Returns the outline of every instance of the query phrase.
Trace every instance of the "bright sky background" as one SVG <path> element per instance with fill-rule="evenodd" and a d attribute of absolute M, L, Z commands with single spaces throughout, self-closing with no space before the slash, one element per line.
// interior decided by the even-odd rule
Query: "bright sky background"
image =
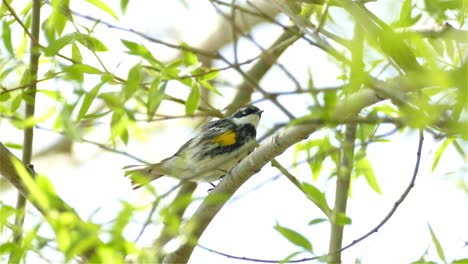
<path fill-rule="evenodd" d="M 430 259 L 438 259 L 428 228 L 429 223 L 440 240 L 448 260 L 468 257 L 468 227 L 468 196 L 456 185 L 466 171 L 465 161 L 450 147 L 441 160 L 437 169 L 431 173 L 433 156 L 441 142 L 437 143 L 426 133 L 419 174 L 414 188 L 392 218 L 378 232 L 343 253 L 343 263 L 354 263 L 358 257 L 365 263 L 408 263 L 416 260 L 428 250 Z M 213 220 L 199 242 L 204 246 L 236 256 L 266 259 L 281 259 L 298 249 L 272 228 L 277 223 L 298 231 L 310 239 L 317 254 L 327 253 L 328 246 L 329 224 L 323 223 L 313 226 L 306 225 L 311 219 L 324 217 L 284 176 L 271 180 L 279 172 L 267 164 L 262 170 L 245 184 Z M 59 195 L 86 220 L 99 207 L 92 220 L 106 222 L 113 218 L 120 208 L 121 200 L 146 206 L 154 199 L 143 190 L 133 191 L 124 176 L 121 167 L 137 162 L 124 156 L 105 152 L 90 144 L 75 144 L 72 156 L 60 154 L 33 160 L 36 170 L 49 176 Z M 347 212 L 354 222 L 345 228 L 344 245 L 349 243 L 375 227 L 388 212 L 407 186 L 413 173 L 418 142 L 418 134 L 407 129 L 405 133 L 392 135 L 389 143 L 373 144 L 367 149 L 383 194 L 375 194 L 362 177 L 354 182 Z M 72 2 L 72 9 L 84 14 L 92 16 L 169 41 L 179 38 L 192 45 L 200 44 L 216 22 L 216 14 L 208 2 L 199 0 L 191 3 L 190 10 L 182 8 L 180 1 L 131 1 L 126 15 L 118 23 L 82 2 Z M 193 123 L 190 119 L 148 124 L 149 135 L 144 133 L 135 136 L 128 146 L 117 146 L 122 150 L 154 163 L 172 154 L 192 135 Z M 308 67 L 313 71 L 315 84 L 319 87 L 338 85 L 336 67 L 322 52 L 310 48 L 306 43 L 299 41 L 281 57 L 280 61 L 305 85 L 307 78 L 305 74 Z M 145 43 L 133 35 L 101 26 L 97 28 L 99 36 L 111 51 L 100 54 L 107 66 L 123 76 L 137 61 L 123 54 L 111 52 L 124 49 L 120 43 L 119 37 Z M 260 84 L 269 91 L 291 90 L 295 87 L 275 68 Z M 259 107 L 265 110 L 259 130 L 260 136 L 275 123 L 287 120 L 278 110 L 266 103 L 259 103 Z M 197 247 L 189 263 L 246 263 L 219 256 Z M 390 0 L 370 4 L 378 15 L 387 20 L 398 15 L 399 6 Z M 268 46 L 281 31 L 270 26 L 260 25 L 252 33 L 259 43 Z M 285 99 L 281 102 L 296 115 L 303 115 L 310 98 L 303 96 Z M 54 132 L 36 130 L 35 147 L 39 151 L 58 137 Z M 23 142 L 19 132 L 2 122 L 0 126 L 2 140 L 18 143 Z M 334 198 L 334 180 L 327 181 L 323 175 L 314 185 L 327 191 L 328 202 L 332 206 Z M 259 52 L 247 41 L 240 41 L 240 58 L 250 58 Z M 148 44 L 156 57 L 162 59 L 172 58 L 176 53 L 163 47 Z M 178 182 L 170 178 L 162 178 L 152 183 L 161 194 Z M 139 231 L 147 214 L 140 214 L 138 222 L 127 227 L 126 234 L 132 240 Z M 307 165 L 290 171 L 302 181 L 310 181 L 311 176 Z M 107 134 L 102 133 L 108 126 L 103 123 L 100 128 L 85 137 L 104 143 Z M 183 108 L 170 103 L 162 103 L 163 113 L 182 114 Z M 140 241 L 142 246 L 150 243 L 157 235 L 157 229 L 150 228 Z M 232 89 L 223 89 L 224 98 L 216 97 L 215 105 L 222 107 L 231 97 Z M 11 190 L 1 194 L 5 203 L 15 205 L 16 193 Z M 181 99 L 186 97 L 189 89 L 175 86 L 168 88 Z M 278 159 L 285 165 L 292 160 L 293 151 L 292 147 Z M 202 198 L 207 194 L 208 184 L 200 184 L 194 196 Z M 39 95 L 38 114 L 47 111 L 47 99 Z M 237 76 L 230 76 L 223 73 L 222 77 L 237 84 L 242 80 Z M 232 46 L 227 46 L 222 51 L 227 57 L 232 56 Z M 117 1 L 105 1 L 115 10 L 119 10 Z M 188 212 L 193 212 L 199 204 L 196 200 Z M 325 173 L 335 169 L 324 164 Z M 29 217 L 26 222 L 30 225 L 36 221 Z M 304 57 L 301 53 L 305 48 L 310 52 Z M 59 85 L 53 81 L 42 85 Z M 37 259 L 31 259 L 31 263 L 42 263 Z M 282 16 L 282 22 L 287 24 L 287 18 Z M 311 257 L 305 253 L 297 257 Z"/>

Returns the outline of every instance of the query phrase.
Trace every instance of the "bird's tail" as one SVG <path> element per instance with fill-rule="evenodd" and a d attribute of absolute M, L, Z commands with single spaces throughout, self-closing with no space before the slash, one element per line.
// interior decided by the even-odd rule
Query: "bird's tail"
<path fill-rule="evenodd" d="M 133 189 L 137 189 L 150 182 L 164 175 L 161 171 L 161 162 L 156 164 L 148 165 L 131 165 L 123 167 L 125 172 L 125 176 L 130 178 L 132 185 Z"/>

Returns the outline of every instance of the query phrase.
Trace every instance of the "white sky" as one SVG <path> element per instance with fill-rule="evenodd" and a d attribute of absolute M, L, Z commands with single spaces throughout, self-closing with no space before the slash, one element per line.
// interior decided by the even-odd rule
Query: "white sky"
<path fill-rule="evenodd" d="M 375 234 L 343 253 L 343 263 L 353 263 L 359 258 L 365 263 L 408 263 L 416 260 L 428 250 L 428 259 L 438 260 L 428 229 L 429 223 L 440 240 L 448 260 L 468 257 L 468 247 L 464 246 L 468 239 L 468 197 L 455 183 L 463 177 L 462 169 L 466 172 L 465 161 L 450 147 L 441 160 L 437 169 L 431 173 L 434 152 L 440 144 L 433 141 L 430 135 L 426 135 L 418 179 L 415 187 L 391 219 Z M 228 203 L 214 219 L 200 240 L 200 244 L 232 255 L 264 259 L 281 259 L 298 249 L 272 228 L 277 222 L 284 226 L 299 231 L 310 239 L 317 254 L 327 253 L 329 229 L 327 222 L 312 226 L 306 225 L 311 219 L 325 217 L 284 177 L 269 182 L 255 191 L 251 190 L 279 173 L 268 164 L 263 169 L 243 186 L 236 194 L 237 199 Z M 40 158 L 33 162 L 37 171 L 48 175 L 59 195 L 85 219 L 97 208 L 102 208 L 93 219 L 104 222 L 111 220 L 120 209 L 120 200 L 145 205 L 154 199 L 142 190 L 132 191 L 128 182 L 122 175 L 121 167 L 136 162 L 123 156 L 104 152 L 88 144 L 75 144 L 72 157 L 63 155 Z M 354 222 L 345 228 L 344 245 L 349 243 L 374 227 L 388 212 L 407 186 L 412 175 L 415 161 L 418 140 L 417 133 L 406 132 L 391 136 L 391 142 L 372 145 L 367 149 L 383 194 L 375 194 L 361 177 L 353 183 L 352 196 L 348 203 L 348 214 Z M 119 24 L 170 41 L 179 36 L 190 44 L 200 43 L 209 32 L 216 20 L 216 15 L 207 1 L 197 1 L 196 10 L 182 9 L 179 1 L 131 1 L 128 11 Z M 128 146 L 118 146 L 123 150 L 149 161 L 156 162 L 174 153 L 182 143 L 190 138 L 193 124 L 189 120 L 181 121 L 176 120 L 163 124 L 150 124 L 151 134 L 147 135 L 147 141 L 132 140 Z M 317 87 L 337 85 L 336 76 L 340 73 L 332 62 L 322 53 L 299 41 L 281 58 L 281 62 L 305 85 L 307 78 L 305 74 L 307 67 L 312 69 Z M 124 50 L 118 38 L 126 38 L 140 43 L 135 36 L 101 26 L 99 36 L 111 50 Z M 279 70 L 275 69 L 266 76 L 261 85 L 270 91 L 289 90 L 295 88 Z M 103 59 L 110 69 L 123 73 L 137 61 L 122 54 L 117 56 L 111 52 L 101 54 Z M 284 119 L 280 112 L 269 104 L 262 103 L 258 105 L 265 110 L 261 121 L 260 135 L 264 134 L 265 129 Z M 245 263 L 209 253 L 202 249 L 196 249 L 189 263 Z M 268 26 L 258 26 L 252 35 L 266 47 L 282 31 Z M 309 99 L 303 96 L 283 99 L 283 103 L 296 115 L 303 114 Z M 387 19 L 398 14 L 399 8 L 387 1 L 379 1 L 379 5 L 375 4 L 376 12 Z M 323 175 L 313 184 L 322 190 L 326 188 L 329 205 L 333 205 L 334 193 L 334 180 L 327 182 Z M 38 150 L 51 143 L 56 134 L 46 131 L 36 131 L 35 146 Z M 17 143 L 21 142 L 18 131 L 1 122 L 2 138 Z M 110 17 L 104 17 L 87 4 L 71 6 L 79 12 L 113 22 Z M 246 41 L 240 41 L 240 58 L 249 58 L 259 53 Z M 151 183 L 162 193 L 176 183 L 174 179 L 164 178 Z M 174 55 L 173 51 L 154 45 L 148 45 L 158 58 L 170 58 Z M 304 166 L 292 171 L 302 181 L 310 181 L 311 176 L 308 167 Z M 15 191 L 2 192 L 2 202 L 14 205 L 16 197 Z M 183 113 L 183 108 L 164 102 L 162 108 L 167 113 Z M 157 229 L 149 229 L 141 241 L 141 246 L 151 242 L 156 235 Z M 124 232 L 133 240 L 141 225 L 133 224 Z M 281 155 L 280 161 L 285 164 L 292 160 L 293 148 Z M 184 99 L 189 90 L 174 86 L 171 91 Z M 86 136 L 98 141 L 106 138 L 100 129 Z M 215 104 L 221 106 L 230 99 L 230 90 L 224 90 L 225 98 L 217 98 Z M 194 196 L 203 197 L 210 186 L 202 183 Z M 39 96 L 38 113 L 46 111 L 46 99 Z M 239 77 L 222 73 L 222 77 L 236 83 L 240 81 Z M 106 1 L 114 10 L 118 10 L 118 1 Z M 232 48 L 226 47 L 222 52 L 228 56 L 232 54 Z M 325 164 L 324 174 L 335 169 Z M 141 223 L 147 214 L 141 214 L 138 219 Z M 195 201 L 189 211 L 196 209 Z M 299 258 L 311 256 L 303 253 Z M 38 259 L 30 260 L 40 264 Z"/>

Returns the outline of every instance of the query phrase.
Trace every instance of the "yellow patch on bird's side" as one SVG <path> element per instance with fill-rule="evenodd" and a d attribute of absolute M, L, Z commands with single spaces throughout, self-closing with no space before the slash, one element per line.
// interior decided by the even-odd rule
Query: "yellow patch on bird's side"
<path fill-rule="evenodd" d="M 236 140 L 236 133 L 234 132 L 235 131 L 229 130 L 224 133 L 212 139 L 212 141 L 224 146 L 235 144 Z"/>

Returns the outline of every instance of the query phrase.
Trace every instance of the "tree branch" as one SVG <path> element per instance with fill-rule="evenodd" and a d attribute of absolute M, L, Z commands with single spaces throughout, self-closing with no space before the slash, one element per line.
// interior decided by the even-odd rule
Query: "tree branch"
<path fill-rule="evenodd" d="M 20 169 L 28 172 L 27 177 L 33 178 L 33 172 L 29 169 L 0 142 L 0 174 L 8 180 L 20 193 L 24 197 L 42 214 L 56 232 L 54 221 L 57 219 L 57 214 L 67 214 L 75 219 L 76 223 L 77 224 L 66 228 L 71 232 L 76 232 L 80 234 L 80 239 L 88 241 L 87 248 L 83 248 L 80 255 L 85 258 L 88 258 L 94 254 L 97 246 L 104 244 L 95 233 L 86 229 L 86 224 L 71 207 L 67 204 L 54 192 L 49 191 L 41 193 L 49 202 L 49 207 L 45 208 L 31 195 L 30 191 L 25 185 L 16 169 L 14 164 L 20 164 L 21 168 Z"/>
<path fill-rule="evenodd" d="M 323 125 L 318 123 L 313 124 L 301 124 L 293 125 L 279 132 L 267 142 L 263 144 L 231 170 L 231 171 L 205 199 L 183 228 L 182 234 L 187 237 L 187 241 L 180 246 L 177 250 L 170 254 L 165 258 L 164 263 L 186 263 L 203 232 L 222 207 L 232 196 L 238 188 L 254 174 L 258 172 L 268 162 L 282 153 L 288 148 L 294 144 L 306 138 Z M 363 89 L 361 91 L 351 95 L 346 98 L 338 104 L 333 115 L 335 123 L 339 123 L 346 122 L 351 116 L 360 112 L 363 108 L 389 98 L 388 94 L 377 95 L 375 91 L 371 89 Z M 394 93 L 405 93 L 417 90 L 427 85 L 433 86 L 435 84 L 429 80 L 422 78 L 417 78 L 417 81 L 409 79 L 409 77 L 396 78 L 392 81 L 393 85 L 378 87 L 382 89 L 394 89 Z M 453 71 L 439 73 L 442 74 L 453 74 Z M 351 99 L 356 99 L 356 103 Z"/>
<path fill-rule="evenodd" d="M 331 230 L 329 250 L 330 254 L 331 254 L 328 263 L 341 263 L 341 252 L 340 250 L 342 246 L 344 225 L 339 220 L 346 215 L 346 211 L 349 189 L 350 179 L 354 162 L 354 156 L 355 140 L 357 124 L 356 123 L 346 124 L 345 138 L 343 143 L 342 158 L 338 171 L 335 196 L 335 204 L 330 222 L 331 224 Z"/>
<path fill-rule="evenodd" d="M 36 88 L 39 59 L 40 54 L 38 49 L 39 47 L 40 19 L 41 0 L 33 0 L 32 7 L 32 14 L 30 48 L 30 66 L 28 79 L 31 83 L 30 87 L 25 90 L 24 96 L 28 98 L 25 102 L 25 118 L 34 118 L 35 106 Z M 26 212 L 26 198 L 19 193 L 18 194 L 17 199 L 15 221 L 15 227 L 13 234 L 13 243 L 21 245 L 23 233 L 23 228 Z M 33 140 L 34 126 L 24 128 L 23 141 L 22 160 L 24 164 L 31 164 L 31 161 L 33 149 Z M 21 258 L 23 253 L 17 250 L 13 250 L 10 255 L 9 262 L 18 263 Z"/>

